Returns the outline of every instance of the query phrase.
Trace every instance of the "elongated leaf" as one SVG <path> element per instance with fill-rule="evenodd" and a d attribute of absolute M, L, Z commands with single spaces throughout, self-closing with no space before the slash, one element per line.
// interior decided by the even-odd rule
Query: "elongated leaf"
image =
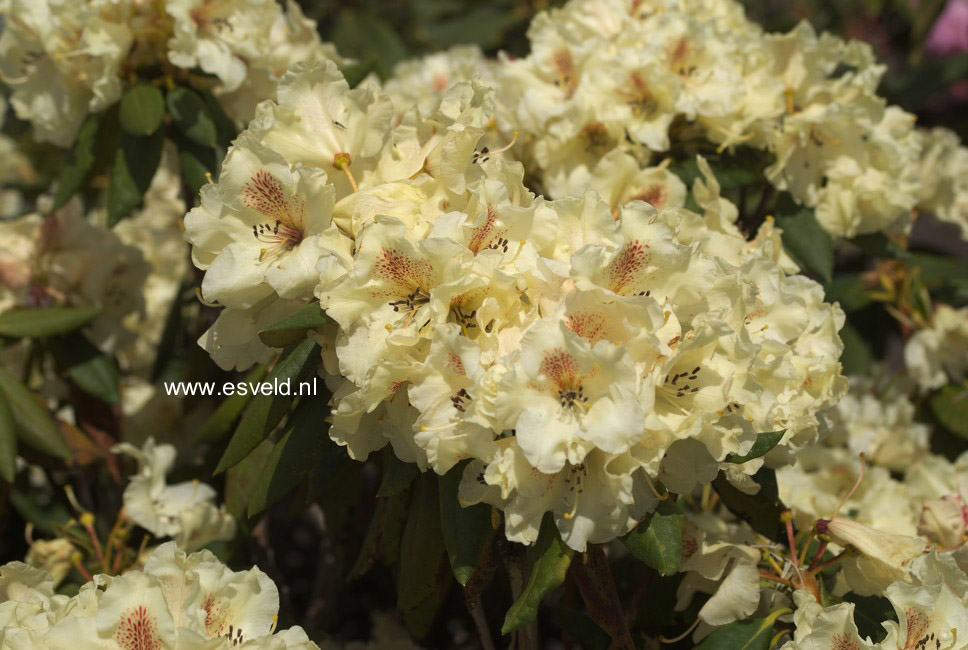
<path fill-rule="evenodd" d="M 186 323 L 183 317 L 184 295 L 190 288 L 189 283 L 183 282 L 170 304 L 160 339 L 157 345 L 157 352 L 151 372 L 151 379 L 153 383 L 163 379 L 175 379 L 178 375 L 177 368 L 188 353 L 177 343 L 182 339 L 185 332 Z"/>
<path fill-rule="evenodd" d="M 885 596 L 859 596 L 851 591 L 844 595 L 844 600 L 855 604 L 853 617 L 860 634 L 865 637 L 869 637 L 876 643 L 882 642 L 888 633 L 882 624 L 887 621 L 897 621 L 897 615 L 890 601 Z"/>
<path fill-rule="evenodd" d="M 58 536 L 58 527 L 63 526 L 71 519 L 71 515 L 59 500 L 51 500 L 44 506 L 45 501 L 29 483 L 26 473 L 22 473 L 17 479 L 10 493 L 10 502 L 23 519 L 33 524 L 37 530 L 47 535 Z"/>
<path fill-rule="evenodd" d="M 662 575 L 668 576 L 678 572 L 681 559 L 681 549 L 682 527 L 684 516 L 680 514 L 664 515 L 656 512 L 651 514 L 622 540 L 635 557 L 658 571 Z"/>
<path fill-rule="evenodd" d="M 968 383 L 958 385 L 949 385 L 942 388 L 931 397 L 930 403 L 932 411 L 945 428 L 964 439 L 968 439 Z"/>
<path fill-rule="evenodd" d="M 0 368 L 0 386 L 11 408 L 20 440 L 26 445 L 40 452 L 65 460 L 71 457 L 70 450 L 56 424 L 41 404 L 34 398 L 33 394 L 5 369 Z"/>
<path fill-rule="evenodd" d="M 874 354 L 871 345 L 856 328 L 849 323 L 845 323 L 839 334 L 844 345 L 844 349 L 841 356 L 841 362 L 844 374 L 850 376 L 854 375 L 858 376 L 867 374 L 873 361 Z"/>
<path fill-rule="evenodd" d="M 249 392 L 245 394 L 233 394 L 222 401 L 195 437 L 196 442 L 213 442 L 219 440 L 231 431 L 233 425 L 239 417 L 244 409 L 255 397 Z M 259 365 L 251 370 L 242 381 L 247 384 L 261 382 L 267 372 L 265 366 Z"/>
<path fill-rule="evenodd" d="M 812 210 L 802 207 L 794 208 L 791 201 L 782 201 L 777 209 L 776 222 L 782 230 L 782 239 L 784 247 L 800 266 L 829 282 L 832 278 L 834 261 L 833 241 L 817 222 Z"/>
<path fill-rule="evenodd" d="M 790 610 L 779 610 L 766 618 L 735 622 L 719 628 L 714 631 L 697 646 L 695 650 L 723 650 L 727 648 L 731 650 L 769 650 L 775 619 L 783 613 L 788 613 Z"/>
<path fill-rule="evenodd" d="M 322 508 L 327 524 L 327 530 L 335 536 L 340 535 L 344 527 L 356 516 L 364 496 L 363 464 L 349 457 L 345 448 L 324 436 L 320 442 L 324 449 L 306 481 L 306 502 L 315 502 Z"/>
<path fill-rule="evenodd" d="M 391 448 L 386 448 L 384 471 L 380 486 L 377 493 L 377 497 L 386 497 L 398 494 L 409 488 L 410 484 L 420 473 L 419 467 L 414 463 L 408 463 L 399 459 Z"/>
<path fill-rule="evenodd" d="M 115 155 L 107 196 L 108 225 L 112 226 L 140 206 L 160 161 L 164 138 L 161 130 L 157 130 L 152 135 L 136 136 L 126 132 L 121 137 Z"/>
<path fill-rule="evenodd" d="M 210 178 L 215 179 L 218 172 L 218 157 L 214 149 L 202 146 L 180 137 L 175 139 L 178 150 L 179 162 L 182 176 L 192 190 L 196 194 L 208 183 Z"/>
<path fill-rule="evenodd" d="M 420 640 L 428 633 L 452 583 L 441 532 L 436 479 L 431 473 L 424 473 L 414 483 L 408 516 L 401 541 L 397 586 L 397 605 L 412 636 Z"/>
<path fill-rule="evenodd" d="M 137 136 L 145 136 L 155 133 L 161 125 L 164 116 L 165 106 L 164 98 L 160 90 L 155 86 L 144 82 L 140 82 L 128 88 L 122 96 L 120 106 L 120 121 L 122 129 L 129 134 Z"/>
<path fill-rule="evenodd" d="M 166 102 L 173 123 L 186 138 L 195 143 L 207 147 L 215 147 L 218 142 L 217 127 L 204 100 L 198 93 L 191 89 L 179 86 L 168 92 Z"/>
<path fill-rule="evenodd" d="M 478 566 L 483 549 L 493 531 L 491 524 L 491 508 L 485 504 L 476 504 L 463 508 L 458 499 L 458 490 L 465 462 L 450 469 L 444 476 L 439 478 L 439 496 L 441 525 L 445 544 L 452 569 L 457 580 L 462 586 L 466 586 Z"/>
<path fill-rule="evenodd" d="M 237 130 L 235 124 L 232 119 L 227 116 L 218 98 L 208 91 L 201 91 L 201 96 L 205 102 L 217 130 L 219 149 L 227 149 L 237 134 Z M 219 158 L 224 157 L 224 150 Z"/>
<path fill-rule="evenodd" d="M 274 445 L 272 441 L 266 440 L 258 446 L 241 462 L 229 469 L 225 476 L 225 504 L 227 511 L 233 515 L 244 528 L 248 528 L 247 508 L 256 487 L 271 455 Z"/>
<path fill-rule="evenodd" d="M 260 394 L 253 399 L 246 410 L 227 448 L 214 473 L 219 474 L 242 460 L 266 438 L 281 420 L 293 397 L 286 395 L 266 395 Z M 268 382 L 296 382 L 318 364 L 318 346 L 310 338 L 303 341 L 284 350 L 268 378 Z"/>
<path fill-rule="evenodd" d="M 17 442 L 16 425 L 11 407 L 4 393 L 0 390 L 0 478 L 9 483 L 13 482 L 15 474 L 15 460 L 17 449 Z"/>
<path fill-rule="evenodd" d="M 552 611 L 552 621 L 579 643 L 581 648 L 589 650 L 607 650 L 611 643 L 611 638 L 589 615 L 582 611 L 569 609 L 557 605 Z"/>
<path fill-rule="evenodd" d="M 895 241 L 882 233 L 873 233 L 854 237 L 850 242 L 858 247 L 865 253 L 874 257 L 904 259 L 910 259 L 911 254 Z"/>
<path fill-rule="evenodd" d="M 353 580 L 364 575 L 371 569 L 382 552 L 382 533 L 389 499 L 381 498 L 376 500 L 376 505 L 360 550 L 347 578 Z"/>
<path fill-rule="evenodd" d="M 785 430 L 774 432 L 767 432 L 758 434 L 756 439 L 749 452 L 743 455 L 730 454 L 725 458 L 726 462 L 741 464 L 763 456 L 771 450 L 778 444 L 785 434 Z"/>
<path fill-rule="evenodd" d="M 58 177 L 56 193 L 50 211 L 54 212 L 61 207 L 82 188 L 90 175 L 96 159 L 95 146 L 104 113 L 91 113 L 85 120 L 81 126 L 67 161 Z"/>
<path fill-rule="evenodd" d="M 326 396 L 311 396 L 301 400 L 284 427 L 282 436 L 276 444 L 252 493 L 247 512 L 251 518 L 285 496 L 309 474 L 327 446 L 333 444 L 328 439 L 328 426 L 324 421 L 331 411 Z"/>
<path fill-rule="evenodd" d="M 307 305 L 294 314 L 274 324 L 259 332 L 259 336 L 263 343 L 270 347 L 282 348 L 306 337 L 308 331 L 320 327 L 330 321 L 320 307 L 319 302 L 314 302 Z"/>
<path fill-rule="evenodd" d="M 48 307 L 15 309 L 6 311 L 0 314 L 0 335 L 13 338 L 27 337 L 32 338 L 41 338 L 68 333 L 78 329 L 94 320 L 101 312 L 99 308 L 91 307 L 67 307 L 54 306 Z"/>
<path fill-rule="evenodd" d="M 375 56 L 371 55 L 361 61 L 346 66 L 340 69 L 350 88 L 355 88 L 369 73 L 375 71 L 377 60 Z"/>
<path fill-rule="evenodd" d="M 845 274 L 836 276 L 825 288 L 826 301 L 831 302 L 837 301 L 845 311 L 850 312 L 860 310 L 872 303 L 867 282 L 858 274 Z"/>
<path fill-rule="evenodd" d="M 734 514 L 750 524 L 754 530 L 772 539 L 777 538 L 780 528 L 780 515 L 783 509 L 779 501 L 775 472 L 767 468 L 761 468 L 752 478 L 761 486 L 760 491 L 754 495 L 746 494 L 732 485 L 721 470 L 712 484 L 727 508 Z"/>
<path fill-rule="evenodd" d="M 117 404 L 120 400 L 118 368 L 111 357 L 103 353 L 80 333 L 75 332 L 57 340 L 54 346 L 54 355 L 58 365 L 79 388 L 91 395 L 109 404 Z"/>
<path fill-rule="evenodd" d="M 564 582 L 574 551 L 562 541 L 550 512 L 543 519 L 538 539 L 533 550 L 529 550 L 529 556 L 536 558 L 531 564 L 528 580 L 520 596 L 512 605 L 506 615 L 502 628 L 502 634 L 507 634 L 519 627 L 536 620 L 539 606 L 544 597 Z"/>

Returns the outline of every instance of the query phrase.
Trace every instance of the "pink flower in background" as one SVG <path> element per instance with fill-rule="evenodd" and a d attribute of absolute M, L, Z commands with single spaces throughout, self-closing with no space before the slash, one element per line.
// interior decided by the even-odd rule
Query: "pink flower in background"
<path fill-rule="evenodd" d="M 926 50 L 933 55 L 943 56 L 968 52 L 968 0 L 948 0 L 947 4 L 939 17 L 933 26 L 925 44 Z"/>

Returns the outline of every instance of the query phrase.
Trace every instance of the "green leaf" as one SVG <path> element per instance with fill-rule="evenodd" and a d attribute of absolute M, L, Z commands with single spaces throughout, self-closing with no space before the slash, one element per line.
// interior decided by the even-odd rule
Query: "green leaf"
<path fill-rule="evenodd" d="M 735 622 L 716 629 L 697 646 L 695 650 L 722 650 L 727 648 L 731 650 L 769 650 L 776 618 L 785 613 L 789 613 L 789 609 L 783 609 L 775 612 L 766 618 Z"/>
<path fill-rule="evenodd" d="M 179 86 L 168 92 L 166 99 L 168 111 L 176 128 L 189 140 L 201 146 L 213 148 L 218 145 L 218 132 L 217 127 L 205 101 L 198 93 L 191 89 Z"/>
<path fill-rule="evenodd" d="M 54 348 L 54 355 L 58 365 L 78 387 L 87 393 L 109 404 L 120 403 L 119 378 L 118 369 L 113 359 L 102 352 L 78 332 L 56 341 Z"/>
<path fill-rule="evenodd" d="M 381 498 L 375 500 L 374 511 L 356 559 L 347 577 L 350 581 L 366 574 L 374 565 L 382 550 L 382 533 L 384 520 L 389 499 Z"/>
<path fill-rule="evenodd" d="M 462 586 L 466 586 L 476 570 L 484 547 L 493 532 L 491 524 L 491 507 L 485 504 L 476 504 L 462 508 L 458 498 L 458 491 L 466 462 L 455 466 L 439 479 L 439 492 L 441 527 L 443 532 L 443 537 L 452 569 L 457 580 Z"/>
<path fill-rule="evenodd" d="M 890 601 L 885 596 L 861 596 L 849 591 L 843 598 L 844 601 L 854 603 L 854 620 L 861 636 L 871 638 L 874 643 L 880 643 L 886 636 L 887 632 L 882 624 L 887 621 L 897 621 L 897 615 Z"/>
<path fill-rule="evenodd" d="M 67 524 L 72 515 L 59 500 L 46 498 L 36 489 L 31 486 L 26 473 L 22 473 L 16 480 L 10 493 L 10 503 L 21 517 L 35 526 L 38 531 L 50 536 L 60 536 L 58 528 Z"/>
<path fill-rule="evenodd" d="M 561 540 L 551 513 L 546 513 L 535 546 L 529 550 L 529 558 L 535 558 L 531 565 L 528 580 L 520 596 L 512 605 L 506 615 L 502 628 L 502 634 L 507 634 L 519 627 L 536 620 L 539 606 L 544 597 L 564 582 L 574 551 Z"/>
<path fill-rule="evenodd" d="M 183 178 L 194 194 L 198 194 L 202 187 L 209 183 L 209 178 L 213 179 L 217 176 L 218 168 L 218 158 L 214 149 L 202 146 L 180 137 L 175 139 L 178 151 L 180 169 Z"/>
<path fill-rule="evenodd" d="M 233 425 L 239 417 L 244 409 L 254 397 L 250 392 L 243 395 L 236 393 L 222 401 L 195 437 L 195 443 L 214 442 L 222 438 L 231 431 Z M 251 370 L 242 381 L 248 384 L 261 382 L 266 372 L 266 366 L 258 365 Z"/>
<path fill-rule="evenodd" d="M 436 48 L 444 48 L 459 44 L 475 43 L 484 48 L 500 46 L 508 29 L 522 21 L 522 16 L 516 12 L 507 11 L 499 7 L 485 4 L 467 11 L 459 12 L 454 18 L 438 22 L 427 26 L 426 31 L 429 40 Z"/>
<path fill-rule="evenodd" d="M 0 390 L 0 478 L 9 483 L 13 483 L 16 471 L 15 460 L 17 449 L 16 425 L 11 407 L 4 393 Z"/>
<path fill-rule="evenodd" d="M 430 473 L 424 473 L 416 480 L 411 495 L 410 507 L 400 546 L 397 585 L 397 605 L 412 636 L 419 640 L 427 635 L 453 581 L 450 577 L 450 572 L 441 531 L 436 478 Z"/>
<path fill-rule="evenodd" d="M 165 110 L 165 102 L 161 91 L 155 86 L 145 82 L 139 82 L 127 89 L 122 96 L 120 106 L 120 121 L 122 129 L 128 134 L 136 136 L 144 136 L 154 134 L 161 125 Z"/>
<path fill-rule="evenodd" d="M 262 342 L 269 347 L 282 348 L 306 337 L 308 331 L 318 328 L 330 321 L 317 302 L 311 302 L 297 312 L 259 332 L 259 336 Z"/>
<path fill-rule="evenodd" d="M 681 559 L 681 538 L 684 516 L 680 514 L 663 515 L 654 511 L 622 540 L 635 558 L 657 570 L 662 575 L 667 576 L 678 573 Z"/>
<path fill-rule="evenodd" d="M 867 282 L 858 274 L 843 274 L 836 277 L 825 286 L 825 298 L 827 302 L 839 302 L 842 308 L 848 312 L 857 311 L 866 307 L 872 303 Z"/>
<path fill-rule="evenodd" d="M 371 72 L 375 71 L 377 62 L 376 57 L 371 55 L 367 57 L 363 60 L 353 64 L 344 66 L 341 71 L 350 88 L 354 88 Z"/>
<path fill-rule="evenodd" d="M 964 439 L 968 439 L 968 384 L 947 385 L 935 393 L 930 400 L 930 405 L 934 414 L 944 427 L 953 433 Z"/>
<path fill-rule="evenodd" d="M 43 453 L 66 460 L 71 458 L 70 449 L 56 424 L 42 405 L 34 398 L 33 394 L 5 369 L 0 368 L 0 386 L 11 408 L 17 427 L 19 439 L 29 447 Z"/>
<path fill-rule="evenodd" d="M 179 376 L 177 368 L 189 353 L 179 342 L 185 338 L 186 323 L 183 317 L 184 296 L 191 288 L 189 281 L 183 281 L 169 306 L 161 336 L 156 346 L 157 352 L 151 372 L 151 381 L 155 383 L 164 378 L 173 379 Z M 195 302 L 193 293 L 191 301 Z"/>
<path fill-rule="evenodd" d="M 69 156 L 58 177 L 57 188 L 50 212 L 54 212 L 67 203 L 69 199 L 83 187 L 90 175 L 96 159 L 95 147 L 104 113 L 92 113 L 85 119 L 80 128 Z"/>
<path fill-rule="evenodd" d="M 275 394 L 269 395 L 260 394 L 251 401 L 214 473 L 219 474 L 242 460 L 263 441 L 282 419 L 291 401 L 291 396 Z M 274 383 L 296 382 L 317 366 L 319 350 L 318 345 L 310 339 L 305 339 L 283 351 L 266 381 Z"/>
<path fill-rule="evenodd" d="M 282 436 L 273 448 L 254 489 L 247 510 L 249 517 L 256 515 L 285 496 L 309 474 L 327 446 L 333 444 L 329 441 L 325 419 L 331 412 L 326 396 L 311 396 L 301 400 L 284 426 Z"/>
<path fill-rule="evenodd" d="M 274 445 L 272 441 L 266 439 L 241 462 L 229 469 L 225 475 L 225 505 L 228 512 L 233 515 L 242 526 L 248 526 L 247 508 L 272 453 Z"/>
<path fill-rule="evenodd" d="M 369 571 L 381 556 L 386 565 L 392 567 L 398 564 L 400 557 L 400 546 L 404 529 L 408 518 L 408 508 L 410 500 L 410 492 L 408 490 L 392 497 L 379 498 L 365 538 L 359 554 L 348 576 L 351 580 L 360 577 Z"/>
<path fill-rule="evenodd" d="M 68 333 L 78 329 L 89 323 L 99 316 L 101 312 L 100 308 L 90 307 L 69 307 L 53 306 L 49 307 L 14 309 L 3 312 L 0 316 L 0 336 L 15 338 L 43 338 Z"/>
<path fill-rule="evenodd" d="M 153 135 L 137 136 L 125 132 L 121 137 L 115 155 L 107 195 L 108 226 L 111 227 L 140 205 L 160 162 L 164 139 L 162 131 L 158 130 Z"/>
<path fill-rule="evenodd" d="M 712 484 L 725 506 L 734 514 L 748 523 L 756 531 L 772 539 L 776 538 L 780 529 L 780 516 L 782 509 L 778 495 L 775 473 L 764 466 L 752 477 L 760 486 L 759 492 L 754 495 L 747 494 L 732 485 L 721 470 Z"/>
<path fill-rule="evenodd" d="M 408 488 L 412 482 L 420 473 L 419 467 L 414 463 L 404 462 L 397 457 L 392 448 L 387 447 L 384 452 L 385 458 L 384 471 L 380 486 L 377 492 L 377 497 L 384 497 L 393 496 L 402 492 Z"/>
<path fill-rule="evenodd" d="M 216 126 L 218 137 L 218 144 L 220 149 L 227 149 L 234 139 L 238 132 L 232 119 L 226 115 L 218 98 L 208 91 L 204 91 L 200 94 L 206 104 Z"/>
<path fill-rule="evenodd" d="M 845 323 L 839 334 L 844 345 L 844 349 L 841 358 L 844 374 L 857 376 L 867 374 L 873 361 L 874 356 L 870 343 L 862 336 L 858 330 L 849 323 Z"/>
<path fill-rule="evenodd" d="M 882 233 L 874 233 L 854 237 L 850 242 L 858 247 L 865 253 L 872 256 L 882 258 L 910 259 L 910 253 L 899 245 L 894 241 Z"/>
<path fill-rule="evenodd" d="M 778 444 L 785 434 L 785 430 L 774 432 L 769 432 L 759 433 L 749 452 L 743 455 L 730 454 L 725 458 L 726 462 L 741 464 L 763 456 L 771 450 Z"/>
<path fill-rule="evenodd" d="M 794 260 L 803 268 L 830 282 L 832 278 L 834 262 L 833 240 L 822 228 L 817 221 L 812 210 L 804 207 L 795 206 L 789 198 L 784 196 L 777 208 L 776 223 L 782 230 L 782 239 L 784 247 Z"/>
<path fill-rule="evenodd" d="M 611 638 L 609 634 L 596 624 L 593 618 L 583 611 L 570 609 L 560 606 L 555 606 L 552 611 L 552 622 L 578 642 L 580 648 L 591 650 L 607 650 L 611 644 Z"/>
<path fill-rule="evenodd" d="M 355 520 L 364 497 L 364 464 L 349 457 L 345 448 L 328 439 L 323 439 L 324 450 L 311 472 L 306 482 L 306 503 L 315 502 L 322 508 L 329 534 L 339 536 L 346 525 Z"/>

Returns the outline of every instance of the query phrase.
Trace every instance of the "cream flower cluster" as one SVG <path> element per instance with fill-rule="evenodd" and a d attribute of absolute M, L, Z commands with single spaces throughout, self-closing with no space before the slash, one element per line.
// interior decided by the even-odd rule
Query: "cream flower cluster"
<path fill-rule="evenodd" d="M 963 382 L 968 376 L 968 308 L 957 309 L 941 303 L 935 310 L 928 326 L 916 332 L 906 343 L 904 350 L 905 365 L 910 375 L 921 390 L 928 391 L 939 388 L 949 383 Z"/>
<path fill-rule="evenodd" d="M 799 202 L 814 208 L 822 228 L 837 236 L 906 229 L 910 212 L 919 201 L 921 136 L 914 128 L 914 116 L 886 103 L 875 91 L 886 67 L 876 63 L 869 45 L 817 34 L 806 21 L 787 34 L 768 34 L 744 16 L 741 4 L 732 0 L 571 0 L 562 8 L 537 15 L 530 28 L 531 53 L 521 60 L 504 57 L 495 72 L 500 128 L 523 133 L 525 156 L 533 165 L 546 191 L 555 198 L 583 191 L 609 153 L 628 152 L 644 164 L 655 154 L 710 148 L 754 147 L 766 155 L 766 176 L 776 188 L 790 191 Z"/>
<path fill-rule="evenodd" d="M 953 223 L 960 229 L 962 238 L 968 240 L 968 147 L 963 146 L 955 133 L 942 127 L 923 131 L 924 146 L 920 166 L 920 178 L 921 188 L 917 210 L 933 214 L 943 221 Z"/>
<path fill-rule="evenodd" d="M 870 463 L 900 473 L 929 451 L 930 427 L 914 420 L 915 407 L 911 400 L 899 390 L 881 390 L 877 383 L 864 377 L 850 377 L 850 391 L 834 408 L 827 412 L 827 434 L 824 440 L 826 446 L 845 448 L 856 458 L 862 452 Z"/>
<path fill-rule="evenodd" d="M 893 540 L 901 549 L 955 548 L 963 544 L 968 532 L 968 452 L 953 462 L 928 451 L 925 425 L 913 421 L 913 406 L 905 396 L 892 393 L 876 396 L 861 382 L 856 382 L 850 393 L 830 412 L 828 433 L 822 443 L 797 450 L 796 463 L 776 470 L 780 500 L 793 511 L 794 521 L 799 530 L 810 530 L 818 520 L 834 520 L 829 537 L 842 546 L 859 546 L 858 537 L 879 540 L 844 561 L 846 583 L 854 591 L 867 594 L 878 593 L 907 572 L 906 563 L 921 551 L 909 556 L 906 549 L 896 556 L 880 554 Z M 860 453 L 864 454 L 870 466 L 862 467 Z"/>
<path fill-rule="evenodd" d="M 116 233 L 96 225 L 86 218 L 79 200 L 73 200 L 57 211 L 45 217 L 35 213 L 0 223 L 0 312 L 17 307 L 45 307 L 55 305 L 101 308 L 101 314 L 86 328 L 91 341 L 106 352 L 113 353 L 131 344 L 138 335 L 122 325 L 124 321 L 137 321 L 144 312 L 145 301 L 140 290 L 151 270 L 140 249 L 125 243 Z"/>
<path fill-rule="evenodd" d="M 0 75 L 12 89 L 11 102 L 19 118 L 32 122 L 36 139 L 62 146 L 70 145 L 86 114 L 104 109 L 120 98 L 126 77 L 138 68 L 158 65 L 187 72 L 197 68 L 214 77 L 214 83 L 206 82 L 221 99 L 228 114 L 241 121 L 251 118 L 256 103 L 273 95 L 276 80 L 295 61 L 338 58 L 333 46 L 321 44 L 314 22 L 305 18 L 293 0 L 284 8 L 275 0 L 164 0 L 158 3 L 141 0 L 3 0 L 0 4 L 4 25 L 0 41 Z"/>
<path fill-rule="evenodd" d="M 544 512 L 553 512 L 566 543 L 577 549 L 624 534 L 655 504 L 655 477 L 673 491 L 686 492 L 713 479 L 727 454 L 748 452 L 759 432 L 786 430 L 784 450 L 815 439 L 818 411 L 835 403 L 847 387 L 839 366 L 842 311 L 824 302 L 821 286 L 793 271 L 771 221 L 749 242 L 736 227 L 737 208 L 719 196 L 719 185 L 704 161 L 698 161 L 705 177 L 692 188 L 700 213 L 684 210 L 682 182 L 661 211 L 638 198 L 636 172 L 614 178 L 608 202 L 594 190 L 548 202 L 525 188 L 523 167 L 481 142 L 492 116 L 492 93 L 475 82 L 451 86 L 428 116 L 414 106 L 397 113 L 390 99 L 370 83 L 351 90 L 333 64 L 297 65 L 280 82 L 278 103 L 265 103 L 228 153 L 218 182 L 202 189 L 202 203 L 185 218 L 195 263 L 204 270 L 203 297 L 227 307 L 201 342 L 222 366 L 239 368 L 271 357 L 255 336 L 259 329 L 316 297 L 335 324 L 318 335 L 335 400 L 331 436 L 359 460 L 390 442 L 398 457 L 442 474 L 467 458 L 461 493 L 465 503 L 485 501 L 504 509 L 508 539 L 532 543 Z M 636 162 L 614 157 L 616 169 Z"/>
<path fill-rule="evenodd" d="M 53 578 L 46 572 L 16 561 L 0 567 L 0 648 L 25 648 L 51 650 L 79 650 L 113 648 L 124 650 L 175 648 L 182 650 L 214 650 L 242 648 L 257 650 L 304 650 L 317 649 L 299 626 L 275 633 L 279 601 L 278 589 L 259 568 L 234 573 L 207 550 L 187 555 L 172 542 L 158 547 L 146 560 L 143 569 L 118 576 L 98 575 L 82 586 L 76 596 L 55 595 Z"/>
<path fill-rule="evenodd" d="M 236 531 L 236 523 L 233 517 L 215 503 L 216 493 L 212 487 L 195 480 L 169 485 L 166 481 L 166 476 L 174 466 L 176 451 L 172 445 L 165 444 L 157 445 L 150 436 L 141 448 L 128 443 L 120 443 L 112 448 L 113 452 L 130 456 L 137 460 L 138 470 L 131 478 L 123 493 L 123 501 L 126 514 L 137 524 L 156 537 L 173 539 L 180 549 L 189 551 L 201 548 L 211 542 L 232 539 Z"/>
<path fill-rule="evenodd" d="M 112 231 L 121 242 L 140 251 L 149 269 L 140 287 L 132 287 L 131 291 L 139 291 L 143 295 L 144 307 L 142 312 L 127 315 L 119 324 L 135 336 L 130 344 L 117 351 L 120 364 L 127 372 L 144 374 L 150 371 L 158 353 L 158 347 L 172 305 L 190 267 L 181 224 L 185 209 L 174 146 L 165 150 L 160 164 L 143 199 L 143 206 L 111 228 L 107 224 L 107 212 L 102 209 L 94 210 L 87 218 L 102 228 L 105 233 Z"/>
<path fill-rule="evenodd" d="M 839 648 L 858 650 L 946 649 L 955 650 L 965 648 L 968 631 L 968 576 L 965 572 L 966 564 L 949 555 L 930 554 L 919 558 L 913 563 L 911 580 L 894 582 L 886 590 L 885 594 L 895 611 L 897 619 L 883 622 L 887 637 L 877 644 L 859 634 L 854 617 L 854 603 L 846 602 L 826 608 L 817 603 L 814 596 L 805 591 L 797 591 L 794 595 L 797 608 L 794 620 L 796 627 L 793 639 L 782 646 L 780 650 L 812 650 L 816 648 Z"/>

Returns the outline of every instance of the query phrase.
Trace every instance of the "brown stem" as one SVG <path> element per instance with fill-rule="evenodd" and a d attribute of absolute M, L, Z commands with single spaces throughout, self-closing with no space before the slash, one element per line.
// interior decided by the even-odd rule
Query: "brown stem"
<path fill-rule="evenodd" d="M 574 572 L 575 579 L 585 604 L 596 623 L 606 631 L 613 639 L 609 650 L 634 650 L 635 647 L 626 621 L 622 605 L 602 545 L 589 545 L 588 550 L 571 563 L 570 570 Z"/>

